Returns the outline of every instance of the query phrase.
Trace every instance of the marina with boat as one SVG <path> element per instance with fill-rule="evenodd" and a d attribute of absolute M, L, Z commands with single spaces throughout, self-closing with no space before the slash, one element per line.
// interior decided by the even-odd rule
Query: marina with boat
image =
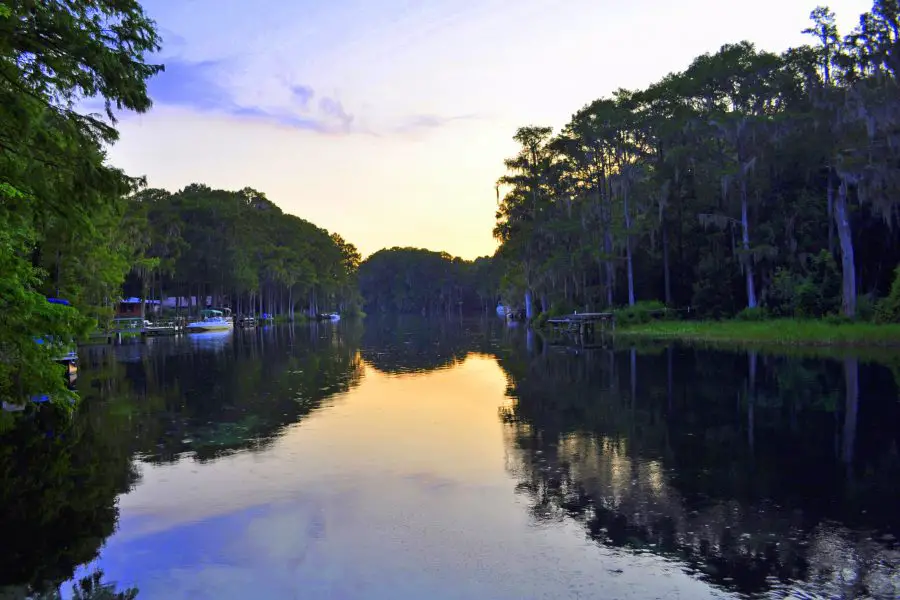
<path fill-rule="evenodd" d="M 269 325 L 276 322 L 276 315 L 268 313 L 252 314 L 234 314 L 229 306 L 215 307 L 211 305 L 196 311 L 195 298 L 190 298 L 191 302 L 184 305 L 187 310 L 174 309 L 165 302 L 130 297 L 119 301 L 115 309 L 114 317 L 109 321 L 107 326 L 99 328 L 90 334 L 87 339 L 79 340 L 79 345 L 96 344 L 120 344 L 152 337 L 232 331 L 236 329 L 252 329 L 261 325 Z M 336 322 L 340 320 L 340 314 L 336 312 L 327 312 L 308 317 L 310 320 Z"/>

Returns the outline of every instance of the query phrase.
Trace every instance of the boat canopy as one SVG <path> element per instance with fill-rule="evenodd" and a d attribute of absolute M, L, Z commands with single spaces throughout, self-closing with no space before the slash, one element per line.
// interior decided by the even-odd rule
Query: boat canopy
<path fill-rule="evenodd" d="M 138 304 L 142 303 L 150 305 L 156 305 L 161 304 L 161 300 L 148 299 L 146 300 L 136 297 L 123 298 L 125 299 L 120 300 L 120 303 L 129 304 Z"/>

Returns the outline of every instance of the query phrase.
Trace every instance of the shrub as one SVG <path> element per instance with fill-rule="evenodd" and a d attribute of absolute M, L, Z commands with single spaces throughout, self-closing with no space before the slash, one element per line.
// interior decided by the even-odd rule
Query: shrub
<path fill-rule="evenodd" d="M 794 316 L 796 311 L 796 289 L 798 286 L 798 279 L 792 271 L 783 267 L 780 267 L 776 269 L 772 282 L 769 287 L 766 299 L 766 305 L 772 315 L 778 317 L 785 317 Z"/>
<path fill-rule="evenodd" d="M 741 283 L 733 263 L 725 261 L 714 255 L 702 257 L 696 268 L 696 275 L 697 279 L 693 285 L 693 292 L 690 304 L 697 310 L 698 314 L 704 317 L 717 319 L 727 315 L 733 315 L 739 303 L 734 294 L 734 289 Z"/>
<path fill-rule="evenodd" d="M 872 294 L 865 294 L 859 296 L 857 300 L 857 321 L 871 322 L 875 320 L 876 312 L 878 303 Z"/>
<path fill-rule="evenodd" d="M 568 300 L 562 300 L 558 302 L 553 302 L 550 308 L 547 312 L 548 317 L 556 317 L 571 314 L 578 309 Z"/>
<path fill-rule="evenodd" d="M 750 308 L 748 307 L 739 312 L 736 316 L 736 320 L 749 322 L 752 321 L 762 321 L 769 318 L 769 314 L 764 307 L 760 307 Z"/>
<path fill-rule="evenodd" d="M 850 318 L 840 314 L 831 314 L 826 316 L 823 320 L 824 323 L 831 325 L 843 325 L 848 324 L 854 322 Z"/>
<path fill-rule="evenodd" d="M 841 299 L 841 275 L 833 256 L 827 251 L 823 250 L 818 254 L 808 258 L 802 263 L 802 272 L 798 273 L 782 267 L 777 269 L 767 292 L 766 306 L 773 316 L 786 317 L 821 317 L 839 310 Z"/>
<path fill-rule="evenodd" d="M 900 265 L 898 265 L 894 272 L 894 277 L 889 294 L 878 302 L 875 311 L 875 320 L 879 323 L 893 323 L 900 322 Z"/>
<path fill-rule="evenodd" d="M 646 323 L 653 319 L 657 311 L 665 310 L 666 306 L 657 300 L 637 302 L 634 306 L 629 306 L 618 309 L 614 311 L 616 322 L 621 325 L 633 325 Z"/>

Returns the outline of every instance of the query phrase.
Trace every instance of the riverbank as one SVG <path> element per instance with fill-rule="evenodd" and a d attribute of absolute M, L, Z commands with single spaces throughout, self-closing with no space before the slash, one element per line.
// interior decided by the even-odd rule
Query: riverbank
<path fill-rule="evenodd" d="M 777 319 L 761 321 L 661 321 L 618 327 L 615 335 L 622 338 L 637 339 L 675 340 L 689 342 L 733 344 L 808 346 L 891 346 L 900 347 L 900 324 L 846 323 L 832 323 L 814 320 Z"/>

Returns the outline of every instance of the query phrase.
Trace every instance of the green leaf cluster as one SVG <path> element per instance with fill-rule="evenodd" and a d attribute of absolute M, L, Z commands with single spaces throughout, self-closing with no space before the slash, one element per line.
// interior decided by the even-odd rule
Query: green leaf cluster
<path fill-rule="evenodd" d="M 62 402 L 68 397 L 59 368 L 53 361 L 88 324 L 86 317 L 109 305 L 130 266 L 133 249 L 121 230 L 124 196 L 140 182 L 105 164 L 104 146 L 116 140 L 114 110 L 146 111 L 151 105 L 145 82 L 163 67 L 148 62 L 149 55 L 160 48 L 155 26 L 135 0 L 6 0 L 0 8 L 0 283 L 0 398 L 16 404 L 35 394 L 47 394 Z M 78 103 L 91 99 L 103 101 L 105 114 L 85 114 L 75 109 Z M 69 300 L 74 308 L 48 303 L 45 296 L 62 296 Z M 48 341 L 42 344 L 34 343 L 37 337 Z"/>

